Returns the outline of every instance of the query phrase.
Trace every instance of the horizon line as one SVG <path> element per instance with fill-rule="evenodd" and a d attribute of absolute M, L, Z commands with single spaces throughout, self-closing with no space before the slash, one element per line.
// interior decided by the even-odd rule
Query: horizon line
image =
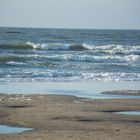
<path fill-rule="evenodd" d="M 26 26 L 0 26 L 0 28 L 29 28 L 44 29 L 68 29 L 83 30 L 140 30 L 140 29 L 134 28 L 88 28 L 82 27 L 84 28 L 80 27 L 81 28 L 73 27 L 42 27 L 32 26 L 34 27 Z"/>

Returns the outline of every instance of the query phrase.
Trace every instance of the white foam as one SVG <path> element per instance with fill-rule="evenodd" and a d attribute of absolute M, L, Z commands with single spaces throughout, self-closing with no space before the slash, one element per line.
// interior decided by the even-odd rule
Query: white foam
<path fill-rule="evenodd" d="M 93 45 L 89 45 L 85 43 L 83 45 L 84 48 L 89 50 L 93 50 L 94 46 Z"/>
<path fill-rule="evenodd" d="M 30 46 L 34 48 L 35 49 L 39 48 L 38 47 L 38 44 L 34 44 L 33 42 L 26 42 L 25 44 Z"/>
<path fill-rule="evenodd" d="M 95 52 L 99 52 L 100 54 L 100 52 L 104 53 L 115 54 L 123 54 L 128 55 L 133 53 L 137 53 L 140 52 L 140 47 L 138 46 L 132 46 L 120 45 L 110 44 L 110 45 L 96 46 L 93 47 L 93 49 Z"/>
<path fill-rule="evenodd" d="M 35 49 L 40 49 L 51 50 L 55 50 L 53 51 L 58 50 L 67 50 L 69 48 L 69 44 L 55 43 L 36 43 L 36 44 L 32 42 L 26 42 L 25 44 L 30 46 Z"/>
<path fill-rule="evenodd" d="M 126 61 L 136 61 L 140 60 L 140 59 L 139 55 L 130 54 L 132 55 L 128 55 L 124 57 Z"/>
<path fill-rule="evenodd" d="M 140 52 L 140 45 L 132 46 L 123 45 L 119 44 L 115 44 L 101 45 L 96 45 L 84 43 L 82 44 L 81 45 L 81 51 L 83 46 L 84 49 L 85 47 L 85 51 L 88 50 L 93 51 L 91 52 L 103 53 L 107 53 L 112 55 L 117 54 L 122 54 L 129 55 L 133 53 L 137 53 Z M 26 42 L 25 44 L 30 46 L 34 49 L 42 49 L 55 51 L 62 50 L 74 50 L 70 48 L 72 47 L 70 46 L 74 46 L 73 44 L 59 43 L 40 43 Z M 77 45 L 78 47 L 78 45 L 79 44 L 75 45 L 75 50 Z M 79 47 L 78 49 L 80 50 Z"/>
<path fill-rule="evenodd" d="M 21 62 L 11 61 L 6 62 L 7 64 L 16 65 L 23 65 L 25 63 Z"/>

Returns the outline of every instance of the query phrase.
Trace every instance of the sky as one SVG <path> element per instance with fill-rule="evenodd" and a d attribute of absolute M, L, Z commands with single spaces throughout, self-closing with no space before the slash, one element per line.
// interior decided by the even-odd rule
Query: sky
<path fill-rule="evenodd" d="M 140 29 L 140 0 L 0 0 L 0 26 L 21 27 L 31 27 L 52 28 L 79 28 L 102 29 Z"/>

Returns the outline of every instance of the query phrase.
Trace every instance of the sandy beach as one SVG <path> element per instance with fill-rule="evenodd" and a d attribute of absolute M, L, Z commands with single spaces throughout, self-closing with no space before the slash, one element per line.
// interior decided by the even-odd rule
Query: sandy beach
<path fill-rule="evenodd" d="M 97 0 L 72 0 L 68 1 L 62 0 L 58 1 L 54 0 L 11 0 L 0 0 L 0 140 L 140 140 L 140 0 L 113 0 L 107 0 L 103 1 Z"/>
<path fill-rule="evenodd" d="M 24 127 L 33 128 L 32 131 L 15 134 L 0 134 L 0 140 L 45 140 L 43 139 L 50 140 L 138 140 L 140 137 L 140 117 L 135 115 L 126 115 L 118 114 L 115 112 L 124 111 L 140 111 L 140 99 L 105 99 L 95 100 L 83 98 L 79 98 L 74 96 L 54 95 L 39 95 L 41 94 L 33 95 L 12 94 L 10 95 L 4 94 L 0 94 L 0 124 L 7 124 L 7 125 Z M 131 95 L 130 90 L 128 95 Z"/>

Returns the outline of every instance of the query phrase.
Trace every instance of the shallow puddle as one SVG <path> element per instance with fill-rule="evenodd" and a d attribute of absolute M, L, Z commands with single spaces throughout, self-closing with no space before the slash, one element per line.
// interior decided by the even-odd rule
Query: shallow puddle
<path fill-rule="evenodd" d="M 26 131 L 30 131 L 33 129 L 29 128 L 18 127 L 14 127 L 5 125 L 0 125 L 0 134 L 4 134 L 17 133 L 21 133 Z"/>
<path fill-rule="evenodd" d="M 131 115 L 140 115 L 140 111 L 123 111 L 119 112 L 115 112 L 118 114 Z"/>

